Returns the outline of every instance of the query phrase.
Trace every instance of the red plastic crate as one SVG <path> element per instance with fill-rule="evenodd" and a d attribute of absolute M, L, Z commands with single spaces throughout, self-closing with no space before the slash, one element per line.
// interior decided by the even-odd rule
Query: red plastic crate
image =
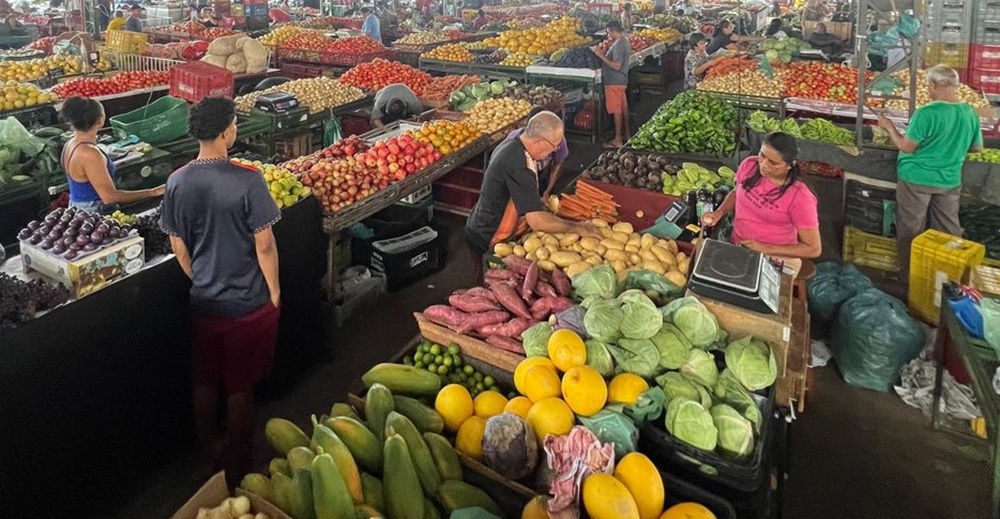
<path fill-rule="evenodd" d="M 206 97 L 224 97 L 233 98 L 234 90 L 234 77 L 231 71 L 200 61 L 186 63 L 173 66 L 170 70 L 170 84 L 169 95 L 180 98 L 192 103 L 196 103 Z"/>
<path fill-rule="evenodd" d="M 986 94 L 1000 94 L 1000 70 L 978 69 L 969 70 L 969 85 L 973 88 L 981 91 Z"/>
<path fill-rule="evenodd" d="M 971 46 L 969 60 L 969 69 L 975 69 L 1000 70 L 1000 46 L 992 45 L 987 45 L 973 44 Z"/>

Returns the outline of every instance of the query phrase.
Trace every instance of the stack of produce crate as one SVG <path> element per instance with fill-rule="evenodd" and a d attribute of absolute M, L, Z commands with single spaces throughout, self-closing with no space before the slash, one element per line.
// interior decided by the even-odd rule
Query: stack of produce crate
<path fill-rule="evenodd" d="M 970 51 L 969 80 L 970 86 L 992 95 L 1000 95 L 1000 0 L 982 0 L 978 2 L 967 2 L 974 12 L 974 27 Z"/>
<path fill-rule="evenodd" d="M 979 2 L 966 2 L 962 0 L 932 0 L 928 5 L 928 13 L 924 24 L 925 46 L 923 59 L 925 67 L 941 64 L 949 66 L 957 70 L 962 81 L 966 81 L 968 73 L 970 50 L 970 42 L 973 32 L 973 14 Z"/>

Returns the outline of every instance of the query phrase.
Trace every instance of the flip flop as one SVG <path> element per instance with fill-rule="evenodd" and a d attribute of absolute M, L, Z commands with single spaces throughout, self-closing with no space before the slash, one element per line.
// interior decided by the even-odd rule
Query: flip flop
<path fill-rule="evenodd" d="M 613 149 L 611 150 L 618 149 L 619 149 L 623 146 L 617 146 L 609 142 L 603 144 L 603 148 L 606 149 Z"/>

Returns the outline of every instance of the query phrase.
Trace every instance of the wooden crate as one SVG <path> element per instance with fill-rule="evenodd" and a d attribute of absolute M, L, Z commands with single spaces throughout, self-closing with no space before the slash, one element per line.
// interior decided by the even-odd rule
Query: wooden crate
<path fill-rule="evenodd" d="M 285 160 L 290 160 L 299 157 L 308 155 L 316 151 L 315 140 L 312 132 L 308 132 L 290 137 L 275 138 L 274 147 L 275 152 Z"/>
<path fill-rule="evenodd" d="M 431 322 L 420 313 L 414 313 L 422 336 L 426 339 L 445 346 L 453 344 L 458 346 L 463 356 L 473 358 L 512 374 L 518 365 L 525 357 L 517 354 L 496 348 L 481 340 L 457 333 L 447 328 Z"/>

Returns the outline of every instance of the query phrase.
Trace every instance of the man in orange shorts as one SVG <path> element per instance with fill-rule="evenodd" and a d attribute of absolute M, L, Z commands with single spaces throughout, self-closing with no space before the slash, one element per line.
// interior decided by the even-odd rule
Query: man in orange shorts
<path fill-rule="evenodd" d="M 623 146 L 629 131 L 629 112 L 626 96 L 628 81 L 629 62 L 631 55 L 631 49 L 628 39 L 624 37 L 621 24 L 617 21 L 610 21 L 607 25 L 608 38 L 614 42 L 606 53 L 596 46 L 592 49 L 602 61 L 602 80 L 605 91 L 605 103 L 607 111 L 613 117 L 615 129 L 615 138 L 604 146 L 610 148 L 619 148 Z"/>

